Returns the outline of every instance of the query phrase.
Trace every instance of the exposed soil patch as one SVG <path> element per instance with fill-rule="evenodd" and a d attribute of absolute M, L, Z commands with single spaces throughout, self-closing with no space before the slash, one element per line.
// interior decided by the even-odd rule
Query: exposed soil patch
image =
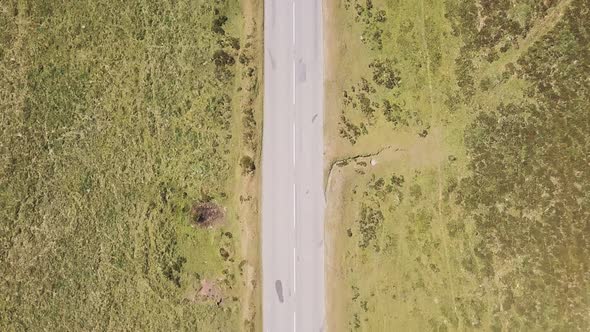
<path fill-rule="evenodd" d="M 216 204 L 212 202 L 195 202 L 192 207 L 190 212 L 191 222 L 193 226 L 206 227 L 210 227 L 219 224 L 223 223 L 225 219 L 225 208 Z"/>
<path fill-rule="evenodd" d="M 223 294 L 221 288 L 213 281 L 207 280 L 203 279 L 205 280 L 201 280 L 201 286 L 197 294 L 200 300 L 210 300 L 214 301 L 217 305 L 221 305 L 223 301 Z"/>

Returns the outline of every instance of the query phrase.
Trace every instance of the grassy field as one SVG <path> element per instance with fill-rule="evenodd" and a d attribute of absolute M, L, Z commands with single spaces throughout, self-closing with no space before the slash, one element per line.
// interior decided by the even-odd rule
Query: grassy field
<path fill-rule="evenodd" d="M 154 330 L 231 331 L 255 329 L 257 322 L 257 176 L 255 168 L 259 160 L 261 32 L 262 5 L 259 0 L 173 1 L 103 1 L 11 0 L 0 3 L 0 330 Z M 194 205 L 212 202 L 225 215 L 223 222 L 210 228 L 194 226 Z"/>
<path fill-rule="evenodd" d="M 327 28 L 328 66 L 326 131 L 327 149 L 328 316 L 330 331 L 458 331 L 465 330 L 522 331 L 584 331 L 590 329 L 590 221 L 590 80 L 589 28 L 590 6 L 586 0 L 528 1 L 343 0 L 329 2 Z"/>

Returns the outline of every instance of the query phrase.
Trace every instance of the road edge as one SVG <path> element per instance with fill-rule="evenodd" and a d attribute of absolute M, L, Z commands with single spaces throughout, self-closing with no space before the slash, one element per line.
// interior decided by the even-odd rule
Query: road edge
<path fill-rule="evenodd" d="M 334 172 L 339 171 L 331 169 L 337 157 L 331 136 L 333 132 L 333 123 L 337 121 L 337 117 L 339 113 L 337 96 L 339 88 L 338 61 L 339 46 L 336 28 L 338 0 L 324 0 L 323 5 L 323 24 L 324 36 L 323 40 L 324 58 L 324 126 L 323 132 L 324 138 L 324 157 L 323 184 L 325 200 L 324 223 L 324 236 L 325 240 L 324 257 L 325 274 L 324 278 L 325 286 L 325 325 L 327 331 L 341 331 L 346 330 L 341 318 L 344 312 L 342 288 L 342 280 L 337 277 L 341 274 L 338 270 L 341 265 L 336 254 L 339 248 L 338 241 L 338 221 L 342 219 L 342 195 L 337 193 L 342 193 L 345 183 L 339 182 L 330 186 Z"/>
<path fill-rule="evenodd" d="M 242 92 L 239 105 L 234 114 L 241 119 L 239 133 L 240 137 L 236 140 L 239 147 L 240 156 L 252 156 L 254 164 L 254 170 L 249 173 L 245 173 L 241 166 L 236 167 L 237 184 L 236 184 L 238 215 L 241 243 L 241 253 L 240 272 L 242 276 L 243 287 L 240 299 L 241 306 L 240 315 L 240 330 L 252 332 L 262 330 L 261 253 L 260 233 L 261 229 L 261 218 L 260 214 L 261 206 L 261 165 L 263 106 L 264 82 L 263 78 L 264 6 L 263 0 L 240 0 L 243 27 L 241 42 L 243 48 L 252 47 L 252 53 L 245 56 L 250 59 L 243 63 L 240 58 L 239 65 L 241 70 L 239 72 Z M 252 108 L 254 121 L 253 135 L 250 139 L 254 143 L 249 146 L 245 136 L 249 132 L 242 124 L 248 115 L 242 112 L 247 108 Z M 244 75 L 250 68 L 254 68 L 255 80 L 244 79 Z M 236 162 L 240 163 L 241 159 Z"/>

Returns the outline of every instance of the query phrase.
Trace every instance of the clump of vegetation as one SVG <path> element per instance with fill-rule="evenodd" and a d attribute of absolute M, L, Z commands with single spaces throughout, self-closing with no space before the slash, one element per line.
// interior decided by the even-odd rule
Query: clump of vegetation
<path fill-rule="evenodd" d="M 344 8 L 347 10 L 354 9 L 355 14 L 354 21 L 362 24 L 363 30 L 361 40 L 373 50 L 382 50 L 383 46 L 383 41 L 382 36 L 384 31 L 384 27 L 383 23 L 385 23 L 387 19 L 387 15 L 384 9 L 376 9 L 373 4 L 372 0 L 344 0 Z"/>
<path fill-rule="evenodd" d="M 243 138 L 247 146 L 255 152 L 257 150 L 256 143 L 257 137 L 256 133 L 258 129 L 256 120 L 255 119 L 254 111 L 251 107 L 247 107 L 243 112 L 242 120 L 243 128 L 244 128 L 243 133 Z"/>
<path fill-rule="evenodd" d="M 183 266 L 187 261 L 185 257 L 179 256 L 173 261 L 169 262 L 166 266 L 163 271 L 164 276 L 170 281 L 173 282 L 176 287 L 181 287 L 181 274 Z"/>
<path fill-rule="evenodd" d="M 261 129 L 256 120 L 256 109 L 260 106 L 255 104 L 256 98 L 259 94 L 259 79 L 257 67 L 251 64 L 251 60 L 257 57 L 253 43 L 254 39 L 254 35 L 248 35 L 245 46 L 241 51 L 238 60 L 243 65 L 242 78 L 242 86 L 238 89 L 242 90 L 243 97 L 242 110 L 242 138 L 246 148 L 253 156 L 258 154 L 259 133 Z"/>
<path fill-rule="evenodd" d="M 348 139 L 354 145 L 360 136 L 369 134 L 367 126 L 372 126 L 375 122 L 375 116 L 376 110 L 381 106 L 370 98 L 378 92 L 373 85 L 366 78 L 361 78 L 357 84 L 350 87 L 350 92 L 345 89 L 343 96 L 343 101 L 345 105 L 351 107 L 350 112 L 354 116 L 357 112 L 363 119 L 359 121 L 353 121 L 352 118 L 343 113 L 340 123 L 341 125 L 340 133 L 341 137 Z"/>
<path fill-rule="evenodd" d="M 371 68 L 373 72 L 373 79 L 378 85 L 386 87 L 388 89 L 392 89 L 396 87 L 400 84 L 401 80 L 399 71 L 395 67 L 396 62 L 390 59 L 383 60 L 375 60 L 369 64 L 369 68 Z"/>
<path fill-rule="evenodd" d="M 230 130 L 233 113 L 232 106 L 232 102 L 231 97 L 227 94 L 222 94 L 217 96 L 211 97 L 205 107 L 204 111 L 213 121 L 213 128 L 220 128 L 224 130 L 229 131 Z"/>
<path fill-rule="evenodd" d="M 256 167 L 254 161 L 250 156 L 243 156 L 240 161 L 240 165 L 242 169 L 243 174 L 246 175 L 250 175 L 254 173 L 256 169 Z"/>
<path fill-rule="evenodd" d="M 341 137 L 348 139 L 350 143 L 354 145 L 363 132 L 360 127 L 350 122 L 345 116 L 341 116 L 341 122 L 342 126 L 339 131 Z"/>
<path fill-rule="evenodd" d="M 235 64 L 235 60 L 234 57 L 224 50 L 217 50 L 213 55 L 213 61 L 217 67 L 233 66 Z"/>
<path fill-rule="evenodd" d="M 457 77 L 457 84 L 460 89 L 461 93 L 465 96 L 465 100 L 468 101 L 472 98 L 476 91 L 475 80 L 473 76 L 475 69 L 474 63 L 472 58 L 472 54 L 466 47 L 462 47 L 460 51 L 460 55 L 455 61 L 455 74 Z"/>
<path fill-rule="evenodd" d="M 213 20 L 212 25 L 212 30 L 213 32 L 218 34 L 225 35 L 225 31 L 223 27 L 226 22 L 227 22 L 228 18 L 228 17 L 224 15 L 220 15 Z"/>
<path fill-rule="evenodd" d="M 362 248 L 367 248 L 372 242 L 376 248 L 378 248 L 375 242 L 377 238 L 377 233 L 380 228 L 384 218 L 382 212 L 366 205 L 362 206 L 360 214 L 358 221 L 361 238 L 359 245 Z"/>
<path fill-rule="evenodd" d="M 412 118 L 412 116 L 400 106 L 396 103 L 393 103 L 388 100 L 383 100 L 383 112 L 386 121 L 390 122 L 392 124 L 396 127 L 400 126 L 404 126 L 406 127 L 410 125 L 410 121 Z"/>

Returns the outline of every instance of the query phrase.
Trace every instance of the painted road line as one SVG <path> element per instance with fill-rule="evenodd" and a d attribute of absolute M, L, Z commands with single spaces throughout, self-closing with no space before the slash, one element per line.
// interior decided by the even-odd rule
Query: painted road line
<path fill-rule="evenodd" d="M 294 246 L 293 251 L 293 271 L 294 289 L 294 294 L 296 294 L 296 286 L 297 284 L 296 279 L 297 281 L 296 274 L 296 249 Z"/>
<path fill-rule="evenodd" d="M 294 47 L 295 45 L 296 36 L 295 25 L 295 1 L 293 1 L 292 4 L 292 41 Z"/>
<path fill-rule="evenodd" d="M 297 222 L 296 213 L 296 202 L 297 204 L 296 195 L 296 185 L 297 184 L 293 183 L 293 226 L 295 229 L 296 225 L 296 220 Z"/>
<path fill-rule="evenodd" d="M 297 164 L 296 163 L 296 153 L 295 149 L 296 145 L 296 128 L 295 123 L 293 123 L 292 128 L 292 157 L 293 165 Z"/>

